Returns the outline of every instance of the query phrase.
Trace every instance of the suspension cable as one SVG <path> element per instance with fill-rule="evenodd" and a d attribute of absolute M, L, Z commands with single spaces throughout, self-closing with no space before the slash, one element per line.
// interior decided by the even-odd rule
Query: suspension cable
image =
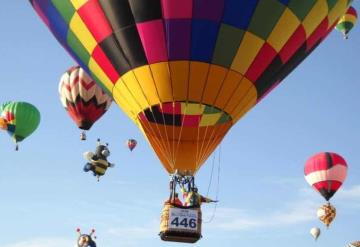
<path fill-rule="evenodd" d="M 220 182 L 221 164 L 221 144 L 219 145 L 218 158 L 218 168 L 217 170 L 218 174 L 217 181 L 216 196 L 215 200 L 218 200 L 220 188 Z M 217 211 L 217 207 L 218 203 L 215 203 L 215 204 L 212 215 L 211 216 L 209 220 L 205 221 L 202 222 L 206 223 L 211 223 L 215 217 L 216 211 Z M 215 158 L 214 159 L 215 161 Z"/>

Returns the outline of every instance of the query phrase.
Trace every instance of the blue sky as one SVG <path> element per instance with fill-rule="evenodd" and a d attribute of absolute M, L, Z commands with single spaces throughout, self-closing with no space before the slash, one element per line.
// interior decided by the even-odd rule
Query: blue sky
<path fill-rule="evenodd" d="M 56 247 L 73 246 L 76 235 L 75 229 L 79 227 L 85 232 L 96 227 L 99 247 L 125 246 L 179 246 L 183 245 L 162 242 L 157 235 L 159 230 L 159 219 L 163 201 L 168 195 L 168 176 L 155 155 L 140 132 L 115 104 L 92 129 L 86 142 L 79 142 L 79 132 L 62 107 L 58 95 L 58 81 L 62 73 L 75 63 L 55 40 L 26 1 L 6 1 L 0 9 L 1 38 L 0 43 L 0 101 L 17 100 L 32 102 L 41 111 L 42 119 L 38 130 L 20 145 L 20 152 L 14 152 L 14 146 L 7 133 L 0 133 L 0 247 Z M 360 109 L 360 82 L 358 77 L 360 32 L 357 26 L 345 42 L 339 33 L 333 32 L 324 43 L 268 96 L 233 127 L 221 145 L 219 202 L 213 222 L 203 225 L 203 239 L 193 246 L 255 246 L 284 247 L 323 246 L 344 246 L 349 242 L 360 239 L 359 231 L 360 193 Z M 330 229 L 326 230 L 316 218 L 316 210 L 323 203 L 323 199 L 307 185 L 303 177 L 303 165 L 308 157 L 320 151 L 334 151 L 344 156 L 349 165 L 348 177 L 342 189 L 334 197 L 332 202 L 337 208 L 338 214 Z M 81 153 L 95 148 L 97 136 L 109 143 L 112 154 L 109 160 L 117 165 L 98 183 L 91 175 L 82 172 L 84 161 Z M 212 161 L 212 156 L 198 174 L 197 183 L 200 189 L 206 193 L 210 177 Z M 315 244 L 308 231 L 314 226 L 319 226 L 323 231 L 319 240 Z M 124 144 L 128 138 L 138 139 L 139 145 L 131 154 Z M 215 205 L 204 205 L 204 221 L 211 218 Z M 217 173 L 215 174 L 209 196 L 215 197 Z M 355 8 L 360 9 L 360 3 L 354 2 Z"/>

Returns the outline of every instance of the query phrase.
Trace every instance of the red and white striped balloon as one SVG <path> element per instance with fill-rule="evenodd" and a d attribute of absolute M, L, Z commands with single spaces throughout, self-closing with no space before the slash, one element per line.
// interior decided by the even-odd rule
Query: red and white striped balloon
<path fill-rule="evenodd" d="M 347 172 L 348 167 L 346 162 L 343 157 L 335 153 L 327 152 L 323 152 L 315 155 L 308 159 L 306 163 L 304 171 L 306 181 L 316 190 L 328 201 L 336 192 L 341 186 L 346 178 Z"/>
<path fill-rule="evenodd" d="M 64 107 L 70 116 L 79 128 L 85 130 L 89 130 L 94 123 L 108 110 L 112 102 L 111 97 L 107 95 L 83 69 L 78 66 L 74 66 L 61 76 L 59 87 L 59 93 L 61 102 Z"/>

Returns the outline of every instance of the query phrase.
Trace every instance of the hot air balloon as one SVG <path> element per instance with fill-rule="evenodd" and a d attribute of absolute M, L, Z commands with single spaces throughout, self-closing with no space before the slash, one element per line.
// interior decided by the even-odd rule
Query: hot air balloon
<path fill-rule="evenodd" d="M 311 227 L 310 233 L 315 240 L 317 240 L 321 233 L 321 230 L 319 228 L 315 227 L 314 227 L 312 229 Z"/>
<path fill-rule="evenodd" d="M 134 151 L 133 150 L 136 146 L 137 145 L 137 141 L 134 139 L 130 139 L 127 141 L 127 145 L 130 151 Z"/>
<path fill-rule="evenodd" d="M 61 44 L 84 69 L 109 93 L 124 112 L 136 123 L 151 145 L 168 173 L 183 176 L 194 176 L 231 127 L 274 88 L 318 46 L 334 28 L 339 17 L 345 13 L 349 5 L 349 0 L 322 1 L 304 0 L 300 1 L 290 0 L 249 1 L 227 0 L 130 0 L 126 1 L 96 0 L 81 1 L 59 0 L 29 0 L 33 7 Z M 173 176 L 174 182 L 178 181 L 177 176 Z"/>
<path fill-rule="evenodd" d="M 89 130 L 94 123 L 107 111 L 113 101 L 94 81 L 83 69 L 78 66 L 75 66 L 71 68 L 61 77 L 59 85 L 59 91 L 61 102 L 64 107 L 72 119 L 80 129 L 84 130 L 80 136 L 81 141 L 86 139 L 85 130 Z"/>
<path fill-rule="evenodd" d="M 350 31 L 355 25 L 357 21 L 357 13 L 356 9 L 351 6 L 347 11 L 339 20 L 335 28 L 343 34 L 344 38 L 344 39 L 348 39 L 348 34 Z"/>
<path fill-rule="evenodd" d="M 96 239 L 96 237 L 92 235 L 96 232 L 94 231 L 96 230 L 92 229 L 90 234 L 82 234 L 80 229 L 78 227 L 77 231 L 79 235 L 76 246 L 79 247 L 95 247 L 97 246 L 95 240 L 94 242 L 93 238 Z"/>
<path fill-rule="evenodd" d="M 306 161 L 304 170 L 305 176 L 306 181 L 317 191 L 324 197 L 326 201 L 329 201 L 330 199 L 342 185 L 346 177 L 347 173 L 347 164 L 343 157 L 335 153 L 325 152 L 315 154 Z M 319 208 L 318 212 L 318 216 L 323 223 L 328 226 L 335 217 L 336 213 L 335 208 L 328 203 Z"/>
<path fill-rule="evenodd" d="M 2 106 L 1 119 L 2 125 L 7 126 L 2 129 L 6 129 L 12 138 L 16 145 L 16 150 L 18 150 L 18 143 L 25 139 L 27 137 L 31 135 L 37 128 L 40 122 L 40 113 L 36 107 L 29 103 L 25 102 L 9 102 Z"/>
<path fill-rule="evenodd" d="M 319 207 L 317 211 L 317 216 L 319 219 L 321 221 L 328 227 L 335 218 L 336 216 L 336 208 L 334 207 L 329 203 L 328 203 Z"/>
<path fill-rule="evenodd" d="M 348 247 L 360 247 L 360 241 L 357 241 L 352 243 L 348 245 L 346 246 Z"/>

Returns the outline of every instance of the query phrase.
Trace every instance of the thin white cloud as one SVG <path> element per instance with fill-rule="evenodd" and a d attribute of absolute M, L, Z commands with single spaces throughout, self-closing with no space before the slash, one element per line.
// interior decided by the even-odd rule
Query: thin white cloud
<path fill-rule="evenodd" d="M 39 238 L 35 239 L 9 244 L 2 247 L 57 247 L 74 246 L 74 241 L 69 240 L 61 238 Z"/>
<path fill-rule="evenodd" d="M 340 189 L 340 190 L 337 194 L 337 198 L 353 200 L 360 200 L 360 185 L 356 185 L 348 189 L 342 188 L 344 189 Z"/>
<path fill-rule="evenodd" d="M 145 241 L 152 240 L 158 238 L 159 222 L 160 221 L 152 220 L 145 225 L 143 226 L 126 226 L 114 227 L 108 228 L 107 233 L 111 239 L 112 236 L 118 239 L 121 239 L 121 246 L 126 247 L 134 247 L 141 246 L 144 242 Z"/>
<path fill-rule="evenodd" d="M 299 196 L 300 200 L 296 202 L 290 202 L 283 205 L 285 206 L 273 212 L 265 211 L 264 212 L 258 211 L 251 211 L 238 208 L 218 208 L 215 219 L 209 226 L 209 228 L 216 229 L 221 229 L 227 231 L 234 231 L 273 227 L 286 227 L 312 221 L 316 218 L 316 211 L 319 206 L 319 202 L 322 201 L 320 194 L 310 188 L 304 188 L 299 189 Z M 348 189 L 343 188 L 336 194 L 336 198 L 343 205 L 350 208 L 359 207 L 360 205 L 360 185 L 356 185 Z"/>
<path fill-rule="evenodd" d="M 299 224 L 305 222 L 312 221 L 316 217 L 314 211 L 317 207 L 316 203 L 309 201 L 300 201 L 300 202 L 289 205 L 287 209 L 280 210 L 270 213 L 264 211 L 263 213 L 259 212 L 260 211 L 252 212 L 246 211 L 241 209 L 233 208 L 221 208 L 217 211 L 215 220 L 208 226 L 216 229 L 221 229 L 227 231 L 235 231 L 252 229 L 256 228 L 275 227 L 284 227 Z"/>
<path fill-rule="evenodd" d="M 138 238 L 145 239 L 152 238 L 158 233 L 157 231 L 159 227 L 159 222 L 154 220 L 144 226 L 125 226 L 110 228 L 107 231 L 109 234 L 120 237 L 124 238 L 133 239 L 140 239 Z"/>

